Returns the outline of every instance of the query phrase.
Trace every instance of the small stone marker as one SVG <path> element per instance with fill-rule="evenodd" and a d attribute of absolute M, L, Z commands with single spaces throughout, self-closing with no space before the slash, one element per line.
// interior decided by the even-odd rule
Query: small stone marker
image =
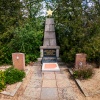
<path fill-rule="evenodd" d="M 87 55 L 83 53 L 80 53 L 76 54 L 75 67 L 77 68 L 78 67 L 82 67 L 86 65 L 86 57 Z"/>
<path fill-rule="evenodd" d="M 12 57 L 13 65 L 14 67 L 20 70 L 24 70 L 25 68 L 25 57 L 24 53 L 12 53 Z"/>

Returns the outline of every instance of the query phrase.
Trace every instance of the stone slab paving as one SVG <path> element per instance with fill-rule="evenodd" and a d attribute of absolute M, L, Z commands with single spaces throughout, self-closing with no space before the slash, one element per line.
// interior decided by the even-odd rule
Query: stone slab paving
<path fill-rule="evenodd" d="M 67 78 L 64 74 L 60 74 L 56 73 L 56 79 L 59 80 L 65 80 Z"/>
<path fill-rule="evenodd" d="M 43 80 L 42 88 L 43 87 L 57 87 L 56 82 L 56 80 Z"/>
<path fill-rule="evenodd" d="M 57 88 L 42 88 L 41 96 L 41 100 L 59 100 L 58 93 L 58 92 Z"/>
<path fill-rule="evenodd" d="M 43 79 L 49 79 L 54 80 L 55 78 L 55 74 L 53 73 L 47 73 L 49 74 L 44 74 Z"/>
<path fill-rule="evenodd" d="M 42 80 L 38 80 L 40 79 L 36 80 L 38 79 L 34 80 L 31 80 L 29 83 L 29 87 L 36 88 L 41 88 L 42 84 Z"/>
<path fill-rule="evenodd" d="M 57 87 L 60 88 L 66 88 L 72 86 L 68 83 L 70 82 L 66 79 L 64 80 L 57 80 Z"/>
<path fill-rule="evenodd" d="M 27 97 L 36 99 L 40 99 L 41 88 L 35 88 L 27 87 L 23 95 L 25 96 L 23 97 Z"/>
<path fill-rule="evenodd" d="M 62 69 L 61 72 L 43 72 L 42 74 L 41 67 L 35 66 L 33 66 L 33 69 L 34 71 L 28 84 L 22 96 L 18 98 L 20 99 L 18 100 L 77 100 L 77 98 L 74 92 L 69 80 L 67 76 L 63 71 Z"/>

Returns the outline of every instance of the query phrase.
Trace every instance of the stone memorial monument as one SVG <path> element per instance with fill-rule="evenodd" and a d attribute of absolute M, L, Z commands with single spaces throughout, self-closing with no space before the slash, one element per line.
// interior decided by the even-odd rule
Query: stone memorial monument
<path fill-rule="evenodd" d="M 12 53 L 12 57 L 13 65 L 14 67 L 20 70 L 25 70 L 25 57 L 24 53 Z"/>
<path fill-rule="evenodd" d="M 57 47 L 56 38 L 55 31 L 54 22 L 54 18 L 46 18 L 45 25 L 44 37 L 43 46 L 40 46 L 40 58 L 38 58 L 38 61 L 40 61 L 44 58 L 42 57 L 46 57 L 46 59 L 51 59 L 53 61 L 55 60 L 53 60 L 55 57 L 57 61 L 60 60 L 59 55 L 59 51 L 60 47 L 58 45 Z M 50 10 L 46 12 L 48 12 L 48 15 L 52 15 L 52 11 Z M 50 58 L 51 57 L 53 58 Z"/>
<path fill-rule="evenodd" d="M 43 68 L 42 71 L 43 71 L 44 68 L 48 68 L 46 69 L 49 70 L 51 69 L 53 71 L 59 71 L 59 68 L 57 62 L 58 61 L 60 60 L 59 55 L 59 51 L 60 47 L 58 46 L 57 45 L 56 40 L 55 29 L 54 22 L 54 18 L 46 18 L 45 25 L 44 35 L 43 46 L 40 46 L 40 58 L 38 58 L 38 61 L 42 61 L 42 63 L 43 67 L 41 68 Z M 52 16 L 52 12 L 54 11 L 49 10 L 48 12 L 47 10 L 48 16 Z M 45 64 L 45 63 L 49 63 L 49 64 Z M 50 64 L 51 62 L 53 64 Z M 52 69 L 50 67 L 51 65 Z"/>

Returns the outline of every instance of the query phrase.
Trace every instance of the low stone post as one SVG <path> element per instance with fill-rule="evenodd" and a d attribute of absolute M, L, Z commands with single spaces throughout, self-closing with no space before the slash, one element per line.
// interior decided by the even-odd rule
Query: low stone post
<path fill-rule="evenodd" d="M 86 66 L 86 57 L 87 55 L 83 53 L 78 53 L 77 55 L 76 53 L 75 66 L 76 68 Z"/>
<path fill-rule="evenodd" d="M 20 70 L 25 70 L 25 57 L 24 53 L 12 53 L 12 57 L 13 65 L 14 67 Z"/>

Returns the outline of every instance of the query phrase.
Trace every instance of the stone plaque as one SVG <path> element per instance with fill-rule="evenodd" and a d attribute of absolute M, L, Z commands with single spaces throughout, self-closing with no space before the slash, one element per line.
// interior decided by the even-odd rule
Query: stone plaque
<path fill-rule="evenodd" d="M 24 53 L 12 53 L 12 57 L 13 65 L 14 67 L 20 70 L 25 70 L 25 57 Z"/>
<path fill-rule="evenodd" d="M 43 56 L 46 57 L 56 57 L 56 49 L 44 49 L 43 52 Z"/>
<path fill-rule="evenodd" d="M 82 67 L 86 65 L 86 54 L 82 53 L 78 53 L 80 54 L 76 54 L 75 67 Z"/>

